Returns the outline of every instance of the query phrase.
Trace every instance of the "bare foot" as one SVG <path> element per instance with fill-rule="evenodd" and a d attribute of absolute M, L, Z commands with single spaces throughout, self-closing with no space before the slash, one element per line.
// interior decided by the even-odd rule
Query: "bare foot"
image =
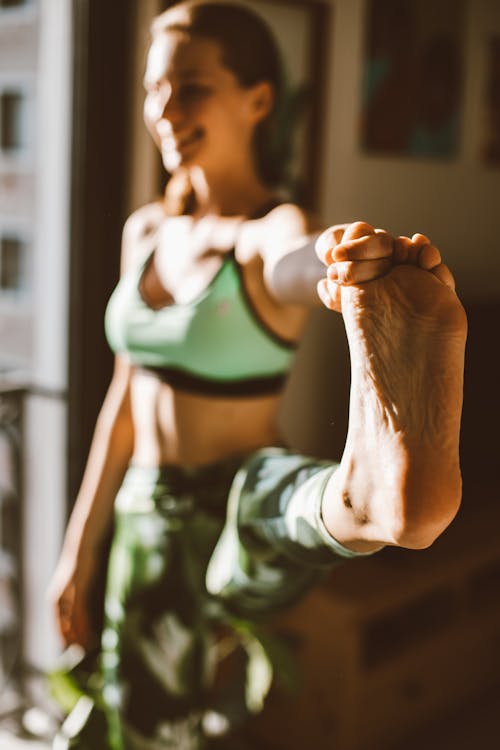
<path fill-rule="evenodd" d="M 359 551 L 373 549 L 382 544 L 394 544 L 415 548 L 426 547 L 446 528 L 458 510 L 461 494 L 458 446 L 462 402 L 464 352 L 467 326 L 464 310 L 455 293 L 452 274 L 442 263 L 439 251 L 422 235 L 390 241 L 387 235 L 363 223 L 356 223 L 347 229 L 340 245 L 331 247 L 323 234 L 317 251 L 329 266 L 328 279 L 321 284 L 320 295 L 327 306 L 342 312 L 349 344 L 352 373 L 348 437 L 339 470 L 332 477 L 324 497 L 323 514 L 328 531 L 340 542 Z"/>

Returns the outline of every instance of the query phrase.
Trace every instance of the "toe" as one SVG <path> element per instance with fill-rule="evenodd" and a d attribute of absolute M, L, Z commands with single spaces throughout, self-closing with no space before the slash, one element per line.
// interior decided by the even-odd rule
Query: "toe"
<path fill-rule="evenodd" d="M 444 284 L 453 291 L 455 291 L 455 281 L 453 276 L 451 272 L 445 264 L 441 263 L 440 264 L 431 269 L 430 272 L 434 275 Z"/>
<path fill-rule="evenodd" d="M 426 248 L 431 245 L 430 239 L 427 236 L 420 233 L 417 233 L 412 236 L 411 241 L 411 246 L 409 250 L 409 255 L 408 262 L 414 265 L 421 267 L 420 260 L 420 255 L 422 251 Z"/>
<path fill-rule="evenodd" d="M 438 249 L 434 245 L 428 245 L 421 247 L 418 256 L 418 266 L 424 270 L 430 270 L 437 266 L 441 264 L 441 255 Z"/>

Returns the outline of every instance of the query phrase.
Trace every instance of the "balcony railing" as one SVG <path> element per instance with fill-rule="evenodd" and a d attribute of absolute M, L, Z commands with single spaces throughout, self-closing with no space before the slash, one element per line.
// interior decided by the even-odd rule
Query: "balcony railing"
<path fill-rule="evenodd" d="M 8 710 L 8 706 L 2 706 L 2 700 L 8 700 L 9 685 L 16 673 L 21 662 L 22 646 L 22 598 L 21 594 L 22 576 L 22 512 L 21 459 L 23 402 L 26 391 L 25 387 L 2 379 L 0 373 L 0 713 L 4 710 Z"/>

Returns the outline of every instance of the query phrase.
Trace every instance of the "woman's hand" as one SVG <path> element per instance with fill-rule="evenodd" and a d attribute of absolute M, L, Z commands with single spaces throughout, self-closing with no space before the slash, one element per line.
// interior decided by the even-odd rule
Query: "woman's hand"
<path fill-rule="evenodd" d="M 424 234 L 414 234 L 412 238 L 401 236 L 395 239 L 384 230 L 376 229 L 364 222 L 356 222 L 347 226 L 343 232 L 338 225 L 329 228 L 321 234 L 316 243 L 316 252 L 319 258 L 327 267 L 326 277 L 318 283 L 318 295 L 325 306 L 338 312 L 342 312 L 342 287 L 356 285 L 373 281 L 387 274 L 397 265 L 412 265 L 430 272 L 451 289 L 455 288 L 452 274 L 442 262 L 440 252 Z"/>
<path fill-rule="evenodd" d="M 70 552 L 62 555 L 60 559 L 49 588 L 48 595 L 54 609 L 55 621 L 63 641 L 66 647 L 72 644 L 78 644 L 88 650 L 95 645 L 96 635 L 93 631 L 91 622 L 90 609 L 91 594 L 97 575 L 99 555 L 90 554 L 78 556 Z"/>
<path fill-rule="evenodd" d="M 365 222 L 354 222 L 341 231 L 339 226 L 331 227 L 322 233 L 316 243 L 316 252 L 319 258 L 327 267 L 326 277 L 319 282 L 317 288 L 319 296 L 325 306 L 338 312 L 342 310 L 341 298 L 342 294 L 342 287 L 371 281 L 384 275 L 390 271 L 393 265 L 394 240 L 388 233 L 380 229 L 375 229 Z"/>

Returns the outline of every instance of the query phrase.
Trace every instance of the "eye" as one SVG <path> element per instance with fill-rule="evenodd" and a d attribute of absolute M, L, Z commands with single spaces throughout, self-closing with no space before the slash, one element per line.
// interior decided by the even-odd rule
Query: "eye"
<path fill-rule="evenodd" d="M 179 100 L 184 104 L 193 103 L 210 95 L 211 91 L 210 87 L 203 84 L 193 83 L 181 85 L 178 94 Z"/>

